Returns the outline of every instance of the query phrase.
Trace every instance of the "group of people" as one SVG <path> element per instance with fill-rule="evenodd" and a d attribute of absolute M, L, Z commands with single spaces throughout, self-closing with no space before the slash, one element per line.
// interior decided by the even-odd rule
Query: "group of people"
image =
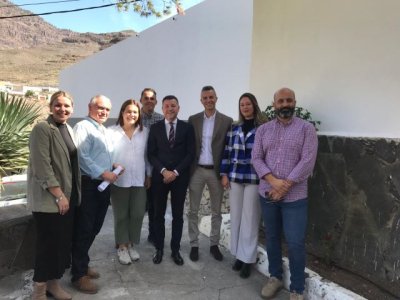
<path fill-rule="evenodd" d="M 175 95 L 167 95 L 162 100 L 162 114 L 155 112 L 158 97 L 152 88 L 142 90 L 140 102 L 132 99 L 126 100 L 121 106 L 116 125 L 104 128 L 111 109 L 111 100 L 102 95 L 93 96 L 88 105 L 88 116 L 71 128 L 67 123 L 73 111 L 73 99 L 67 92 L 59 91 L 50 98 L 50 116 L 33 127 L 30 139 L 30 157 L 28 171 L 28 202 L 33 212 L 37 233 L 33 299 L 38 300 L 46 299 L 46 293 L 57 299 L 72 299 L 71 295 L 61 287 L 59 280 L 67 268 L 71 267 L 71 282 L 78 291 L 91 294 L 97 293 L 98 288 L 94 281 L 100 274 L 90 266 L 89 249 L 102 226 L 111 198 L 114 220 L 115 243 L 119 263 L 126 265 L 141 258 L 135 246 L 140 242 L 142 223 L 147 208 L 149 220 L 148 241 L 154 244 L 153 264 L 159 264 L 163 261 L 165 233 L 165 214 L 169 194 L 172 212 L 171 257 L 177 266 L 185 264 L 180 251 L 183 226 L 184 203 L 189 188 L 188 230 L 191 247 L 189 257 L 194 262 L 200 260 L 198 219 L 201 199 L 206 184 L 210 193 L 211 225 L 209 252 L 218 261 L 224 260 L 219 246 L 221 223 L 221 211 L 224 189 L 229 191 L 231 223 L 231 253 L 236 259 L 232 267 L 243 278 L 250 277 L 252 264 L 256 262 L 259 224 L 262 215 L 265 231 L 270 277 L 260 293 L 265 298 L 272 298 L 282 287 L 282 262 L 281 235 L 284 234 L 288 247 L 291 276 L 291 299 L 303 299 L 305 259 L 305 236 L 307 220 L 307 179 L 311 174 L 316 160 L 317 138 L 313 125 L 294 116 L 295 94 L 290 88 L 282 88 L 275 93 L 273 103 L 277 118 L 267 122 L 260 110 L 256 97 L 250 93 L 245 93 L 239 97 L 239 119 L 237 123 L 216 109 L 218 97 L 213 86 L 203 86 L 199 98 L 205 110 L 189 117 L 188 122 L 177 119 L 181 104 Z M 106 188 L 98 188 L 106 182 Z"/>

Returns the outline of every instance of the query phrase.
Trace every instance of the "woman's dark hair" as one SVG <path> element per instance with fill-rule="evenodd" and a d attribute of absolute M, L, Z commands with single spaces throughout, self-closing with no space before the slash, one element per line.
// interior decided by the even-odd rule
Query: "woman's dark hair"
<path fill-rule="evenodd" d="M 140 132 L 141 131 L 143 130 L 142 117 L 141 113 L 140 106 L 139 102 L 133 99 L 127 99 L 122 105 L 119 114 L 116 124 L 116 125 L 120 125 L 122 128 L 124 125 L 123 114 L 127 106 L 132 105 L 136 106 L 138 109 L 139 116 L 138 119 L 134 125 L 136 127 L 140 126 L 139 127 Z"/>
<path fill-rule="evenodd" d="M 244 122 L 244 118 L 241 112 L 240 111 L 240 102 L 243 98 L 247 97 L 251 102 L 253 106 L 253 114 L 255 126 L 257 127 L 267 121 L 265 117 L 262 113 L 259 107 L 258 102 L 256 98 L 253 94 L 247 92 L 243 94 L 242 94 L 239 99 L 239 123 L 243 123 Z"/>

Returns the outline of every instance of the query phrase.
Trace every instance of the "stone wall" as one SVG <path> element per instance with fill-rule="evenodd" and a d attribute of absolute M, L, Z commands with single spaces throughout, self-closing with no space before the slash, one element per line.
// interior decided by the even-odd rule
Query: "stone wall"
<path fill-rule="evenodd" d="M 314 173 L 309 183 L 309 223 L 307 238 L 307 251 L 321 258 L 326 264 L 333 264 L 363 277 L 395 295 L 400 296 L 400 223 L 400 146 L 398 140 L 352 138 L 319 136 L 319 151 Z M 201 204 L 200 215 L 209 215 L 209 194 L 205 188 Z M 229 212 L 228 193 L 224 194 L 223 213 Z M 260 232 L 260 241 L 264 241 L 264 233 Z"/>
<path fill-rule="evenodd" d="M 369 279 L 376 284 L 400 297 L 400 287 L 399 283 L 400 273 L 400 163 L 399 156 L 400 152 L 399 141 L 382 139 L 369 139 L 319 136 L 319 151 L 315 170 L 309 184 L 310 191 L 309 196 L 310 202 L 307 250 L 325 260 L 325 262 L 334 264 Z"/>
<path fill-rule="evenodd" d="M 209 215 L 211 214 L 210 201 L 210 197 L 207 185 L 203 191 L 202 199 L 201 199 L 199 211 L 199 220 L 204 216 Z M 230 192 L 226 191 L 224 193 L 221 211 L 222 214 L 226 214 L 230 212 L 229 201 L 229 193 Z M 185 211 L 188 212 L 189 210 L 190 201 L 189 194 L 189 190 L 188 190 L 186 195 L 185 206 Z"/>
<path fill-rule="evenodd" d="M 26 205 L 20 204 L 22 205 L 14 205 L 6 207 L 2 207 L 0 210 L 0 277 L 8 275 L 16 269 L 22 269 L 24 270 L 33 268 L 34 259 L 33 255 L 34 251 L 35 239 L 36 234 L 34 228 L 32 214 L 26 209 Z"/>

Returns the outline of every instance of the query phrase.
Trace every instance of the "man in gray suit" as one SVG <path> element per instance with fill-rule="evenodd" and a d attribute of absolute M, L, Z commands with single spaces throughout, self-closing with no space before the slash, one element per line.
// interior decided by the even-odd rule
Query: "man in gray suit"
<path fill-rule="evenodd" d="M 216 109 L 216 103 L 218 98 L 214 89 L 212 86 L 204 86 L 201 91 L 201 98 L 200 100 L 204 107 L 204 111 L 189 117 L 189 122 L 194 127 L 195 135 L 195 139 L 196 155 L 189 186 L 190 206 L 188 217 L 188 224 L 190 243 L 191 247 L 190 258 L 193 262 L 199 260 L 199 239 L 198 218 L 199 208 L 204 188 L 207 183 L 210 194 L 211 220 L 210 247 L 210 252 L 216 260 L 222 261 L 223 257 L 218 247 L 220 236 L 221 218 L 221 206 L 223 195 L 223 188 L 220 182 L 220 166 L 221 158 L 224 148 L 226 135 L 232 124 L 232 118 L 220 113 Z"/>

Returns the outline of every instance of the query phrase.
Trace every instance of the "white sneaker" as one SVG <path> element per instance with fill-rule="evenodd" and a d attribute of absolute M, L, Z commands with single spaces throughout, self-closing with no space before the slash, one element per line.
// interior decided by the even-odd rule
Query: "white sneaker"
<path fill-rule="evenodd" d="M 128 250 L 129 254 L 130 257 L 132 261 L 136 261 L 140 259 L 140 257 L 139 253 L 135 250 L 133 246 L 129 246 Z"/>
<path fill-rule="evenodd" d="M 117 252 L 119 262 L 124 265 L 128 265 L 132 263 L 130 256 L 127 249 L 125 248 L 120 248 L 122 249 L 118 249 Z"/>

